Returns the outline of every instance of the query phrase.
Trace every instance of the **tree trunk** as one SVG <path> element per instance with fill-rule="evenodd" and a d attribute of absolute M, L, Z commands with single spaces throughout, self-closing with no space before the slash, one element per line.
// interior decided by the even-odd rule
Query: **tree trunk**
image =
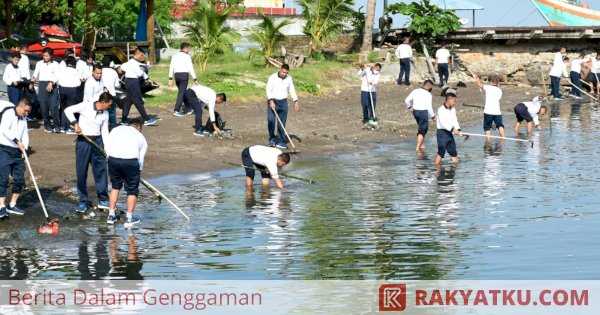
<path fill-rule="evenodd" d="M 419 41 L 422 46 L 427 62 L 428 69 L 430 73 L 435 84 L 439 85 L 440 83 L 439 79 L 435 70 L 430 56 L 426 45 L 422 38 Z"/>
<path fill-rule="evenodd" d="M 93 44 L 94 40 L 93 36 L 94 34 L 94 28 L 91 22 L 90 21 L 90 17 L 89 17 L 93 10 L 93 5 L 94 1 L 92 0 L 86 0 L 86 7 L 85 11 L 86 21 L 88 21 L 88 26 L 85 32 L 85 44 L 86 48 L 91 49 L 92 49 Z"/>
<path fill-rule="evenodd" d="M 5 3 L 6 23 L 6 36 L 12 35 L 14 31 L 13 26 L 13 1 L 11 0 L 6 0 Z"/>
<path fill-rule="evenodd" d="M 375 14 L 376 4 L 376 0 L 368 0 L 367 5 L 365 20 L 365 24 L 361 49 L 361 52 L 366 53 L 370 52 L 372 49 L 372 37 L 374 25 Z"/>
<path fill-rule="evenodd" d="M 156 64 L 156 54 L 155 35 L 154 37 L 155 29 L 155 9 L 154 0 L 147 0 L 147 10 L 148 14 L 147 19 L 147 39 L 150 43 L 149 54 L 149 60 L 151 64 Z"/>
<path fill-rule="evenodd" d="M 74 7 L 74 0 L 68 0 L 67 3 L 68 8 L 67 12 L 69 19 L 68 31 L 71 37 L 71 39 L 73 39 L 74 25 L 73 9 Z"/>

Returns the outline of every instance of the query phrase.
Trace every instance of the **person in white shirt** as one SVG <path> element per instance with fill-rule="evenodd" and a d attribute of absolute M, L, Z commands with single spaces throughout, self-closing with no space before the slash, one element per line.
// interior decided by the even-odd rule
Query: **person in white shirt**
<path fill-rule="evenodd" d="M 435 60 L 435 67 L 438 71 L 439 76 L 440 80 L 440 86 L 444 86 L 448 82 L 449 76 L 449 67 L 452 63 L 451 53 L 447 48 L 447 43 L 442 43 L 441 48 L 436 51 Z"/>
<path fill-rule="evenodd" d="M 458 162 L 458 155 L 453 134 L 463 137 L 460 126 L 457 120 L 456 111 L 454 107 L 453 107 L 456 101 L 456 95 L 451 91 L 447 91 L 444 104 L 438 109 L 437 120 L 437 133 L 436 135 L 437 139 L 438 151 L 434 161 L 434 165 L 439 165 L 444 157 L 446 151 L 450 154 L 452 162 Z"/>
<path fill-rule="evenodd" d="M 43 59 L 37 63 L 31 80 L 33 82 L 39 81 L 38 98 L 42 115 L 44 122 L 45 131 L 49 133 L 61 131 L 60 122 L 59 93 L 56 85 L 58 80 L 59 70 L 58 62 L 52 61 L 53 49 L 47 47 L 43 49 Z"/>
<path fill-rule="evenodd" d="M 581 52 L 578 57 L 571 62 L 570 69 L 570 81 L 575 87 L 571 89 L 570 96 L 576 99 L 581 99 L 581 75 L 582 65 L 587 62 L 591 61 L 591 58 L 585 58 L 585 55 Z"/>
<path fill-rule="evenodd" d="M 406 97 L 405 102 L 407 108 L 412 112 L 418 126 L 416 145 L 416 152 L 424 149 L 423 143 L 425 135 L 427 134 L 429 125 L 429 117 L 434 121 L 437 119 L 432 107 L 432 98 L 431 91 L 434 84 L 431 80 L 427 80 L 423 83 L 422 87 L 414 90 Z"/>
<path fill-rule="evenodd" d="M 110 56 L 104 56 L 102 60 L 102 84 L 106 90 L 110 93 L 113 99 L 113 103 L 109 109 L 109 130 L 115 127 L 117 122 L 116 117 L 116 109 L 118 100 L 117 98 L 116 89 L 120 87 L 120 81 L 119 76 L 116 70 L 111 67 L 112 60 Z"/>
<path fill-rule="evenodd" d="M 20 50 L 21 58 L 18 64 L 20 71 L 21 78 L 23 78 L 29 80 L 31 79 L 30 68 L 30 63 L 29 59 L 27 55 L 28 51 L 28 45 L 24 43 L 20 45 Z"/>
<path fill-rule="evenodd" d="M 18 103 L 21 95 L 21 91 L 20 84 L 22 83 L 21 72 L 18 64 L 21 58 L 20 52 L 13 52 L 11 56 L 11 63 L 6 65 L 4 71 L 3 80 L 7 87 L 8 100 L 16 106 Z"/>
<path fill-rule="evenodd" d="M 75 56 L 74 52 L 72 48 L 69 48 L 65 50 L 65 54 L 63 59 L 59 64 L 59 68 L 61 69 L 67 66 L 66 61 L 67 58 L 70 57 L 74 57 L 77 63 L 77 58 L 76 60 Z M 79 73 L 78 75 L 78 79 L 80 77 Z"/>
<path fill-rule="evenodd" d="M 92 74 L 86 81 L 84 85 L 84 97 L 83 102 L 93 102 L 97 100 L 100 94 L 104 93 L 104 86 L 102 80 L 102 73 L 103 69 L 101 65 L 97 64 L 94 64 Z"/>
<path fill-rule="evenodd" d="M 600 63 L 600 53 L 597 53 L 595 58 L 593 60 L 592 58 L 592 63 L 590 72 L 588 76 L 588 82 L 589 80 L 592 84 L 596 93 L 600 94 Z"/>
<path fill-rule="evenodd" d="M 70 127 L 69 122 L 63 111 L 69 107 L 78 103 L 77 98 L 77 91 L 81 83 L 77 70 L 75 69 L 77 60 L 72 56 L 64 58 L 65 66 L 60 68 L 58 79 L 60 101 L 61 123 L 61 133 L 75 134 L 75 130 Z"/>
<path fill-rule="evenodd" d="M 278 148 L 287 149 L 286 140 L 284 134 L 284 130 L 287 118 L 288 110 L 288 91 L 291 96 L 294 103 L 295 110 L 298 111 L 300 106 L 291 76 L 288 75 L 289 71 L 289 65 L 283 64 L 278 72 L 271 75 L 268 80 L 266 87 L 267 100 L 267 114 L 269 138 L 268 143 L 269 146 L 277 146 Z M 278 126 L 277 130 L 278 134 L 278 143 L 275 142 L 275 126 Z M 275 115 L 275 110 L 281 122 L 277 122 Z"/>
<path fill-rule="evenodd" d="M 78 90 L 78 102 L 82 102 L 84 99 L 84 91 L 85 83 L 92 74 L 93 70 L 93 66 L 95 58 L 95 54 L 93 51 L 83 50 L 79 56 L 79 60 L 77 61 L 76 68 L 79 74 L 79 77 L 81 82 L 80 86 Z"/>
<path fill-rule="evenodd" d="M 560 80 L 561 76 L 567 78 L 568 78 L 568 73 L 566 68 L 566 64 L 569 63 L 569 58 L 565 56 L 560 62 L 558 61 L 554 63 L 549 73 L 551 81 L 551 93 L 554 97 L 554 99 L 559 101 L 563 100 L 562 96 L 560 92 Z"/>
<path fill-rule="evenodd" d="M 133 214 L 138 198 L 139 192 L 139 185 L 144 163 L 144 159 L 147 149 L 147 142 L 142 133 L 143 122 L 139 119 L 132 119 L 127 126 L 123 125 L 116 127 L 110 132 L 109 139 L 109 143 L 106 147 L 106 152 L 108 156 L 108 170 L 112 188 L 109 197 L 109 212 L 106 223 L 113 224 L 117 221 L 116 211 L 116 206 L 120 190 L 124 187 L 127 194 L 127 211 L 125 223 L 125 227 L 129 227 L 141 222 L 141 219 Z"/>
<path fill-rule="evenodd" d="M 190 47 L 190 43 L 182 43 L 180 47 L 180 52 L 176 53 L 171 59 L 169 71 L 169 79 L 168 84 L 171 88 L 173 84 L 173 78 L 175 78 L 175 83 L 178 89 L 178 93 L 174 109 L 173 116 L 182 117 L 186 114 L 181 111 L 183 100 L 187 89 L 189 77 L 191 75 L 195 84 L 198 84 L 197 78 L 195 72 L 191 57 L 189 55 Z M 189 107 L 187 113 L 191 113 L 191 109 Z"/>
<path fill-rule="evenodd" d="M 543 100 L 543 96 L 537 96 L 530 102 L 526 102 L 517 104 L 514 108 L 515 113 L 517 122 L 514 127 L 514 131 L 518 134 L 521 123 L 523 120 L 527 121 L 527 133 L 531 135 L 533 123 L 534 123 L 538 131 L 541 131 L 541 126 L 539 122 L 539 115 L 544 115 L 547 111 L 546 106 L 541 106 L 541 101 Z"/>
<path fill-rule="evenodd" d="M 357 76 L 361 78 L 361 103 L 363 116 L 362 123 L 366 124 L 375 119 L 374 107 L 376 109 L 377 95 L 377 86 L 380 76 L 381 64 L 376 63 L 373 67 L 369 68 L 363 65 L 358 71 Z"/>
<path fill-rule="evenodd" d="M 553 65 L 560 63 L 567 54 L 567 48 L 563 46 L 563 47 L 560 48 L 559 52 L 555 53 L 553 60 Z"/>
<path fill-rule="evenodd" d="M 202 137 L 211 132 L 219 133 L 221 130 L 217 123 L 217 120 L 215 112 L 215 105 L 225 103 L 227 99 L 226 94 L 222 93 L 217 94 L 214 90 L 206 86 L 196 85 L 186 90 L 184 102 L 188 108 L 194 109 L 195 121 L 195 131 L 193 134 L 196 136 Z M 202 124 L 202 112 L 204 107 L 208 107 L 209 117 L 211 124 L 211 130 L 206 130 Z"/>
<path fill-rule="evenodd" d="M 404 85 L 410 86 L 410 81 L 411 59 L 413 54 L 412 49 L 410 45 L 410 38 L 404 36 L 403 43 L 399 45 L 395 52 L 396 57 L 399 59 L 400 67 L 400 71 L 398 77 L 397 84 L 402 85 L 404 77 Z"/>
<path fill-rule="evenodd" d="M 283 189 L 284 187 L 278 175 L 278 168 L 283 167 L 289 163 L 290 157 L 288 153 L 283 153 L 279 149 L 260 145 L 254 145 L 243 150 L 241 156 L 243 165 L 246 172 L 246 177 L 245 181 L 247 189 L 248 188 L 252 187 L 256 170 L 261 171 L 262 183 L 263 186 L 269 186 L 271 177 L 274 181 L 277 188 Z"/>
<path fill-rule="evenodd" d="M 79 204 L 76 211 L 83 214 L 87 211 L 89 200 L 87 190 L 87 177 L 89 164 L 92 164 L 92 169 L 98 200 L 98 209 L 109 209 L 107 185 L 106 159 L 102 152 L 99 151 L 81 135 L 85 135 L 93 141 L 101 148 L 109 144 L 108 117 L 107 111 L 112 102 L 112 97 L 108 92 L 104 92 L 100 96 L 98 100 L 94 102 L 84 102 L 68 107 L 65 111 L 66 116 L 78 135 L 76 143 L 76 163 L 77 189 L 79 200 Z M 74 118 L 77 112 L 79 115 L 79 119 Z"/>
<path fill-rule="evenodd" d="M 483 127 L 484 131 L 487 136 L 491 135 L 492 124 L 494 124 L 498 130 L 501 137 L 505 137 L 505 131 L 500 106 L 500 100 L 502 97 L 502 91 L 499 87 L 499 80 L 497 76 L 492 76 L 489 81 L 489 84 L 484 84 L 479 77 L 476 77 L 478 86 L 482 89 L 485 96 L 484 117 Z"/>
<path fill-rule="evenodd" d="M 120 69 L 125 72 L 125 83 L 126 97 L 124 101 L 122 115 L 122 124 L 127 124 L 129 112 L 133 103 L 144 121 L 144 125 L 151 125 L 156 123 L 157 121 L 156 117 L 149 117 L 144 106 L 140 85 L 140 78 L 149 82 L 152 83 L 152 81 L 148 79 L 148 76 L 142 68 L 139 61 L 143 56 L 143 51 L 138 47 L 134 52 L 133 58 L 121 65 Z"/>
<path fill-rule="evenodd" d="M 25 164 L 23 158 L 23 152 L 29 147 L 29 140 L 27 123 L 25 118 L 32 108 L 28 98 L 21 99 L 16 107 L 12 103 L 5 101 L 0 101 L 0 218 L 7 216 L 9 214 L 24 215 L 24 212 L 17 205 L 18 199 L 23 189 L 25 182 Z M 6 206 L 5 202 L 9 181 L 9 177 L 12 177 L 12 195 L 10 203 Z"/>

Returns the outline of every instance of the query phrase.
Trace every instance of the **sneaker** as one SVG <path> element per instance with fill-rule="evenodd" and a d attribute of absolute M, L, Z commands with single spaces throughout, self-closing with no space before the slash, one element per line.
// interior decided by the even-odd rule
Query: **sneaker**
<path fill-rule="evenodd" d="M 30 122 L 37 121 L 37 119 L 27 116 L 25 118 L 27 122 Z"/>
<path fill-rule="evenodd" d="M 8 217 L 8 215 L 7 211 L 5 207 L 0 207 L 0 218 L 7 217 Z"/>
<path fill-rule="evenodd" d="M 191 115 L 194 114 L 194 110 L 193 109 L 189 109 L 185 114 L 187 115 Z"/>
<path fill-rule="evenodd" d="M 130 218 L 128 218 L 126 219 L 124 225 L 126 227 L 131 227 L 136 224 L 138 224 L 142 221 L 141 220 L 140 218 L 136 216 L 132 216 L 131 220 Z"/>
<path fill-rule="evenodd" d="M 54 129 L 54 133 L 61 133 L 61 128 L 57 127 Z"/>
<path fill-rule="evenodd" d="M 198 129 L 192 134 L 199 137 L 205 137 L 206 135 L 204 130 L 202 129 Z"/>
<path fill-rule="evenodd" d="M 53 129 L 51 128 L 45 128 L 45 132 L 48 133 L 52 133 L 53 131 Z"/>
<path fill-rule="evenodd" d="M 80 213 L 84 213 L 86 212 L 88 207 L 87 206 L 87 202 L 79 202 L 77 209 L 76 207 L 76 212 Z"/>
<path fill-rule="evenodd" d="M 555 97 L 554 100 L 556 101 L 560 101 L 565 100 L 563 98 L 559 97 Z"/>
<path fill-rule="evenodd" d="M 280 143 L 275 146 L 280 149 L 286 149 L 287 151 L 288 147 L 286 144 Z"/>
<path fill-rule="evenodd" d="M 77 134 L 75 129 L 73 128 L 69 128 L 64 131 L 64 132 L 69 135 L 73 135 Z"/>
<path fill-rule="evenodd" d="M 128 124 L 128 120 L 127 119 L 123 119 L 120 124 L 126 126 L 130 125 Z"/>
<path fill-rule="evenodd" d="M 106 222 L 108 224 L 114 224 L 118 221 L 116 216 L 110 215 L 108 215 Z"/>
<path fill-rule="evenodd" d="M 11 208 L 10 206 L 5 208 L 7 213 L 18 215 L 23 215 L 26 213 L 23 210 L 16 206 L 12 207 Z"/>
<path fill-rule="evenodd" d="M 145 127 L 146 126 L 155 124 L 157 122 L 157 118 L 155 117 L 150 117 L 149 119 L 144 122 Z"/>
<path fill-rule="evenodd" d="M 270 139 L 268 143 L 268 146 L 271 147 L 275 147 L 275 141 L 274 139 Z"/>
<path fill-rule="evenodd" d="M 174 111 L 172 115 L 178 117 L 184 117 L 186 113 L 185 113 L 181 111 Z"/>
<path fill-rule="evenodd" d="M 582 98 L 579 96 L 574 96 L 572 97 L 578 100 Z"/>
<path fill-rule="evenodd" d="M 99 209 L 108 210 L 109 208 L 109 202 L 105 200 L 106 201 L 99 201 L 97 207 Z"/>

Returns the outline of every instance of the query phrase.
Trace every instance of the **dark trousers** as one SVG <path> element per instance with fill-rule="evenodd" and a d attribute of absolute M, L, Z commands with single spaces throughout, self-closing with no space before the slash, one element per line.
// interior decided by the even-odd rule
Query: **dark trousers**
<path fill-rule="evenodd" d="M 202 112 L 203 108 L 207 105 L 199 100 L 195 92 L 191 89 L 187 89 L 185 93 L 184 101 L 183 101 L 188 109 L 191 108 L 194 110 L 195 122 L 195 127 L 194 125 L 195 130 L 203 128 L 202 121 Z"/>
<path fill-rule="evenodd" d="M 108 195 L 107 188 L 108 183 L 107 178 L 106 159 L 101 153 L 85 140 L 81 137 L 78 137 L 76 143 L 76 163 L 77 189 L 80 202 L 88 202 L 89 200 L 87 190 L 87 177 L 89 164 L 92 164 L 92 169 L 98 201 L 108 201 Z M 102 136 L 93 136 L 95 137 L 90 137 L 97 145 L 103 148 Z"/>
<path fill-rule="evenodd" d="M 414 117 L 416 121 L 418 126 L 418 130 L 417 135 L 422 135 L 424 138 L 426 134 L 427 134 L 429 125 L 429 114 L 428 110 L 413 110 L 413 117 Z"/>
<path fill-rule="evenodd" d="M 131 195 L 138 196 L 139 192 L 140 175 L 139 162 L 137 159 L 122 159 L 109 157 L 108 162 L 108 167 L 109 175 L 113 190 L 114 189 L 121 190 L 124 185 L 127 196 Z"/>
<path fill-rule="evenodd" d="M 560 97 L 561 96 L 560 91 L 560 77 L 550 76 L 551 80 L 551 94 L 556 98 Z"/>
<path fill-rule="evenodd" d="M 9 101 L 15 105 L 16 106 L 18 105 L 20 98 L 21 94 L 21 90 L 19 87 L 9 86 L 11 85 L 7 86 L 7 92 Z"/>
<path fill-rule="evenodd" d="M 579 89 L 581 89 L 581 78 L 580 73 L 572 71 L 570 73 L 570 78 L 571 82 L 577 87 L 572 87 L 571 90 L 571 95 L 578 96 L 579 96 L 580 98 L 581 94 Z"/>
<path fill-rule="evenodd" d="M 440 86 L 442 86 L 446 83 L 448 82 L 449 76 L 449 71 L 448 64 L 446 63 L 438 63 L 438 72 L 440 80 Z"/>
<path fill-rule="evenodd" d="M 174 111 L 181 111 L 181 109 L 184 97 L 187 89 L 189 78 L 189 74 L 186 72 L 180 73 L 182 72 L 178 73 L 175 73 L 174 78 L 175 78 L 175 82 L 178 89 L 178 93 L 177 98 L 175 105 Z"/>
<path fill-rule="evenodd" d="M 405 59 L 400 59 L 400 70 L 397 83 L 401 85 L 403 81 L 402 78 L 404 77 L 405 84 L 408 85 L 410 84 L 410 79 L 409 81 L 411 67 L 410 58 L 403 58 Z"/>
<path fill-rule="evenodd" d="M 39 81 L 39 91 L 38 98 L 40 105 L 42 116 L 44 120 L 44 125 L 46 129 L 51 129 L 52 125 L 50 121 L 50 117 L 53 120 L 54 128 L 60 128 L 60 116 L 59 99 L 58 90 L 56 87 L 50 92 L 47 91 L 47 87 L 50 82 L 46 81 Z"/>
<path fill-rule="evenodd" d="M 376 107 L 376 92 L 371 92 L 371 96 L 370 97 L 369 92 L 363 91 L 361 91 L 361 103 L 363 115 L 363 123 L 367 123 L 370 120 L 374 119 L 374 117 L 373 108 Z M 371 107 L 371 106 L 371 97 L 372 95 L 373 107 Z"/>
<path fill-rule="evenodd" d="M 118 98 L 115 94 L 115 96 L 112 96 L 112 103 L 108 110 L 109 118 L 109 128 L 111 129 L 115 127 L 117 122 L 116 113 L 117 104 L 118 100 Z"/>
<path fill-rule="evenodd" d="M 125 82 L 126 96 L 124 103 L 122 114 L 122 120 L 128 121 L 127 120 L 131 107 L 132 103 L 133 103 L 144 121 L 148 120 L 148 116 L 145 109 L 141 91 L 140 87 L 140 83 L 139 79 L 135 78 L 127 78 Z"/>
<path fill-rule="evenodd" d="M 77 104 L 78 99 L 77 98 L 77 87 L 60 87 L 59 95 L 60 97 L 60 103 L 61 123 L 61 127 L 64 131 L 70 127 L 69 122 L 65 114 L 64 115 L 64 110 L 70 106 Z"/>
<path fill-rule="evenodd" d="M 250 155 L 249 151 L 249 147 L 248 147 L 243 150 L 241 155 L 242 163 L 245 168 L 246 176 L 254 180 L 256 168 L 257 169 L 261 172 L 261 177 L 264 178 L 270 178 L 270 174 L 267 171 L 266 167 L 261 165 L 255 164 Z"/>
<path fill-rule="evenodd" d="M 281 121 L 281 125 L 277 120 L 274 114 L 269 105 L 269 101 L 267 101 L 267 115 L 269 138 L 269 143 L 275 141 L 275 127 L 277 124 L 278 144 L 283 144 L 287 143 L 285 137 L 284 128 L 286 123 L 288 110 L 288 99 L 283 99 L 281 100 L 274 100 L 275 105 L 275 109 Z"/>
<path fill-rule="evenodd" d="M 9 176 L 12 176 L 13 180 L 13 184 L 12 193 L 21 193 L 25 182 L 25 164 L 20 150 L 12 147 L 0 145 L 0 197 L 6 197 L 7 190 L 8 186 Z"/>

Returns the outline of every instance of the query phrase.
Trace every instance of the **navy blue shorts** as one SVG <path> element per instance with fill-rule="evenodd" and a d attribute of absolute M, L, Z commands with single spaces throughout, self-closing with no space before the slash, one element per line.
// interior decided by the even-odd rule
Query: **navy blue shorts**
<path fill-rule="evenodd" d="M 242 152 L 241 157 L 242 158 L 242 162 L 245 167 L 246 176 L 252 178 L 250 179 L 254 180 L 255 174 L 255 168 L 260 170 L 262 179 L 263 178 L 270 178 L 270 174 L 267 171 L 266 167 L 261 165 L 255 164 L 252 159 L 249 152 L 249 148 L 245 148 Z"/>
<path fill-rule="evenodd" d="M 502 117 L 502 115 L 495 115 L 485 114 L 484 112 L 484 118 L 483 127 L 484 131 L 490 131 L 492 127 L 492 123 L 494 123 L 497 129 L 498 128 L 504 128 Z"/>
<path fill-rule="evenodd" d="M 417 123 L 418 127 L 418 131 L 417 135 L 421 135 L 424 136 L 426 135 L 428 131 L 429 121 L 429 115 L 427 110 L 413 110 L 413 115 Z"/>
<path fill-rule="evenodd" d="M 516 118 L 519 123 L 525 120 L 528 122 L 532 122 L 533 120 L 532 116 L 530 114 L 527 109 L 527 108 L 523 103 L 519 103 L 514 107 L 514 111 L 516 115 Z"/>
<path fill-rule="evenodd" d="M 438 129 L 436 134 L 438 146 L 438 155 L 443 158 L 444 158 L 446 152 L 453 157 L 457 157 L 456 144 L 452 132 L 442 129 Z"/>
<path fill-rule="evenodd" d="M 124 185 L 127 196 L 132 195 L 138 196 L 139 192 L 140 174 L 138 159 L 122 159 L 109 157 L 108 162 L 108 167 L 109 177 L 112 185 L 112 189 L 121 190 Z"/>

